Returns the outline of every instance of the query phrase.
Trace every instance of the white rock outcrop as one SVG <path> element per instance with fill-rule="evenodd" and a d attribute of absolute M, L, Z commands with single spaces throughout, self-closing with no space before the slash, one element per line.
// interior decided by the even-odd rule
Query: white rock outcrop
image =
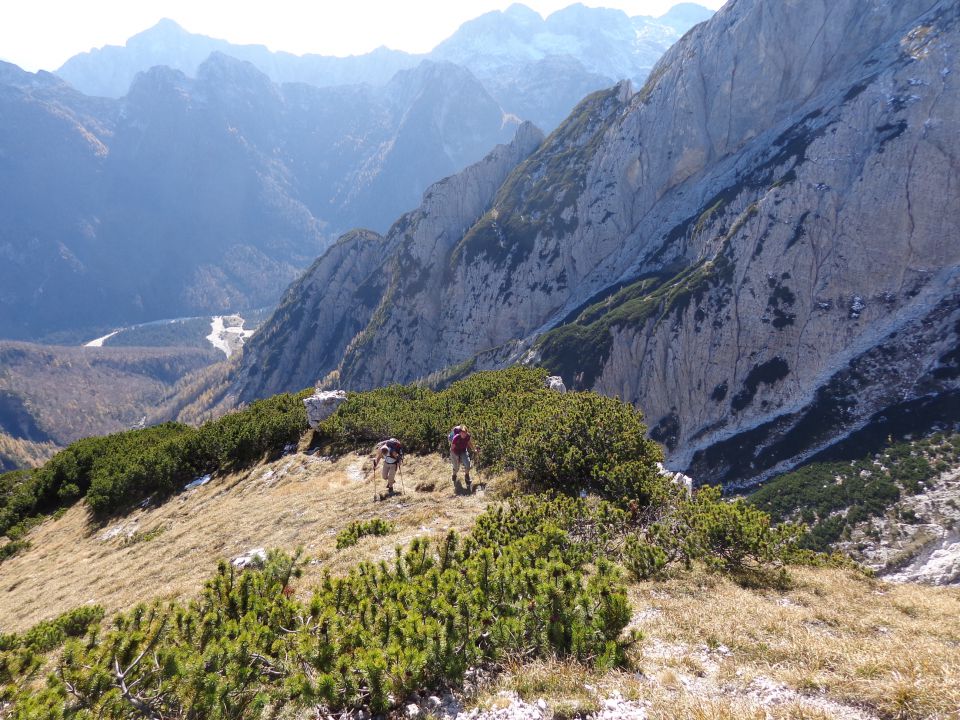
<path fill-rule="evenodd" d="M 663 464 L 658 462 L 656 465 L 660 476 L 667 478 L 674 484 L 683 489 L 686 493 L 688 497 L 692 496 L 693 490 L 693 479 L 685 474 L 665 468 Z"/>
<path fill-rule="evenodd" d="M 923 551 L 905 568 L 895 573 L 885 576 L 886 580 L 893 582 L 916 582 L 940 586 L 960 584 L 960 538 L 955 537 L 951 540 L 941 540 Z"/>
<path fill-rule="evenodd" d="M 251 565 L 257 565 L 265 562 L 267 558 L 267 554 L 265 548 L 253 548 L 246 553 L 231 560 L 233 566 L 239 569 L 245 568 Z"/>
<path fill-rule="evenodd" d="M 321 422 L 331 416 L 342 403 L 346 401 L 347 396 L 346 392 L 340 390 L 334 391 L 327 391 L 317 390 L 313 395 L 303 400 L 305 406 L 307 411 L 308 420 L 310 427 L 316 429 Z"/>
<path fill-rule="evenodd" d="M 545 384 L 548 389 L 562 393 L 567 393 L 567 388 L 560 376 L 550 376 L 545 379 Z"/>

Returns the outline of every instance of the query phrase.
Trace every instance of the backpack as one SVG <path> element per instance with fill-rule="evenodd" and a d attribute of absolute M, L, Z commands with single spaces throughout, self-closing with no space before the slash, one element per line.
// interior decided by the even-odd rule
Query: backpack
<path fill-rule="evenodd" d="M 470 433 L 459 428 L 454 429 L 451 440 L 451 450 L 456 454 L 461 454 L 467 451 L 467 447 L 470 440 Z"/>
<path fill-rule="evenodd" d="M 389 450 L 397 455 L 397 459 L 402 461 L 404 454 L 403 444 L 398 440 L 394 438 L 391 438 L 380 443 L 380 447 L 385 447 Z"/>

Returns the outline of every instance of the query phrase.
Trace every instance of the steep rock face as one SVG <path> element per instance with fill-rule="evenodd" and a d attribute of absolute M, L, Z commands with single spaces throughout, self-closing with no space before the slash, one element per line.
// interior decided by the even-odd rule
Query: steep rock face
<path fill-rule="evenodd" d="M 626 246 L 618 259 L 636 275 L 661 272 L 660 284 L 632 299 L 625 290 L 599 326 L 586 319 L 545 339 L 544 358 L 565 365 L 597 389 L 636 401 L 648 412 L 654 436 L 667 444 L 673 463 L 701 479 L 750 482 L 792 464 L 903 403 L 954 391 L 956 374 L 945 361 L 958 343 L 958 162 L 948 147 L 960 113 L 954 78 L 958 68 L 943 46 L 958 35 L 956 8 L 943 3 L 902 4 L 889 13 L 877 2 L 860 19 L 860 4 L 826 6 L 810 27 L 834 34 L 804 55 L 784 58 L 784 77 L 758 79 L 769 100 L 763 103 L 736 95 L 735 78 L 755 84 L 743 71 L 742 49 L 730 54 L 729 97 L 700 109 L 723 122 L 684 128 L 679 162 L 661 156 L 641 165 L 631 214 L 638 219 L 635 247 Z M 798 16 L 737 12 L 737 3 L 724 30 L 746 27 L 752 37 L 773 37 L 804 24 Z M 651 106 L 669 85 L 670 63 L 691 64 L 680 46 L 663 59 L 664 76 L 652 91 Z M 587 336 L 599 341 L 587 363 L 568 351 Z M 652 164 L 662 200 L 645 192 Z M 872 24 L 871 32 L 854 41 L 843 29 Z M 751 141 L 757 130 L 747 113 L 770 122 L 770 128 Z M 817 83 L 795 74 L 806 63 Z M 671 262 L 686 269 L 674 275 Z"/>
<path fill-rule="evenodd" d="M 243 366 L 235 385 L 242 401 L 277 393 L 288 387 L 307 387 L 338 368 L 344 361 L 361 364 L 366 355 L 373 352 L 398 374 L 407 360 L 396 343 L 411 344 L 389 328 L 395 303 L 405 296 L 420 297 L 420 291 L 437 293 L 443 282 L 443 271 L 430 273 L 447 258 L 453 245 L 487 208 L 505 177 L 544 140 L 541 132 L 528 122 L 520 126 L 511 144 L 498 146 L 481 161 L 427 188 L 420 208 L 400 218 L 385 237 L 366 231 L 353 231 L 343 237 L 288 290 L 276 312 L 244 348 Z M 425 327 L 414 317 L 402 330 L 426 340 Z M 387 329 L 387 338 L 379 337 L 378 330 Z"/>
<path fill-rule="evenodd" d="M 666 53 L 639 93 L 624 84 L 586 99 L 540 149 L 507 178 L 487 212 L 441 257 L 434 248 L 404 247 L 407 269 L 339 365 L 339 383 L 353 389 L 428 376 L 462 362 L 485 368 L 513 361 L 542 362 L 578 387 L 591 387 L 635 402 L 646 411 L 653 433 L 668 448 L 670 467 L 686 469 L 700 481 L 751 483 L 864 426 L 882 426 L 894 417 L 957 414 L 960 174 L 955 142 L 960 114 L 957 55 L 950 50 L 960 39 L 960 8 L 946 0 L 851 0 L 772 3 L 735 0 Z"/>

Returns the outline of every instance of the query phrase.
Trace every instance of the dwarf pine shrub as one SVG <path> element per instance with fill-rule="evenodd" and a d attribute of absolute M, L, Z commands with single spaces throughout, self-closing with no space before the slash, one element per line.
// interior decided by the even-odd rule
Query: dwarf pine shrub
<path fill-rule="evenodd" d="M 105 612 L 101 606 L 87 605 L 67 612 L 52 620 L 40 622 L 22 634 L 0 634 L 0 701 L 9 700 L 24 692 L 44 664 L 45 654 L 61 646 L 69 638 L 81 637 L 102 620 Z M 27 717 L 57 717 L 57 714 L 35 714 Z M 55 704 L 49 709 L 62 712 L 61 704 Z"/>
<path fill-rule="evenodd" d="M 10 717 L 164 717 L 255 718 L 268 706 L 321 707 L 334 711 L 363 706 L 381 713 L 412 691 L 460 682 L 467 668 L 493 665 L 515 657 L 565 656 L 602 669 L 621 665 L 631 638 L 622 635 L 631 613 L 618 569 L 602 555 L 606 539 L 577 529 L 601 516 L 624 520 L 625 512 L 568 498 L 526 499 L 484 513 L 474 531 L 464 537 L 452 532 L 436 544 L 417 538 L 405 549 L 397 548 L 393 561 L 362 562 L 341 577 L 326 576 L 308 599 L 299 599 L 289 586 L 298 573 L 298 558 L 271 551 L 262 570 L 240 571 L 223 561 L 196 601 L 142 605 L 115 618 L 110 629 L 65 644 L 57 669 L 43 690 L 19 693 Z"/>
<path fill-rule="evenodd" d="M 649 541 L 661 548 L 666 554 L 668 561 L 681 561 L 688 566 L 694 561 L 701 561 L 713 569 L 731 572 L 760 568 L 780 567 L 791 562 L 804 531 L 801 525 L 786 522 L 773 527 L 769 515 L 751 505 L 741 498 L 730 502 L 723 500 L 719 487 L 703 487 L 690 499 L 681 501 L 664 517 L 646 530 Z"/>
<path fill-rule="evenodd" d="M 592 393 L 558 393 L 545 387 L 546 370 L 514 367 L 505 370 L 477 373 L 437 393 L 425 388 L 394 386 L 352 395 L 319 429 L 320 440 L 336 451 L 351 450 L 390 436 L 399 437 L 410 451 L 421 452 L 447 452 L 447 434 L 452 425 L 467 424 L 480 451 L 475 459 L 479 468 L 515 469 L 522 484 L 530 490 L 555 489 L 573 493 L 585 488 L 613 498 L 649 497 L 657 481 L 654 463 L 663 457 L 658 445 L 647 439 L 642 413 L 628 404 Z"/>
<path fill-rule="evenodd" d="M 931 483 L 939 472 L 960 463 L 960 433 L 937 433 L 926 438 L 909 442 L 891 443 L 874 455 L 854 460 L 812 463 L 780 476 L 765 484 L 750 496 L 750 502 L 768 513 L 777 521 L 796 519 L 810 526 L 802 541 L 804 547 L 819 551 L 829 551 L 832 544 L 859 523 L 873 517 L 881 516 L 902 497 L 920 492 Z"/>
<path fill-rule="evenodd" d="M 284 394 L 252 403 L 249 407 L 205 424 L 197 429 L 178 423 L 167 423 L 147 428 L 77 441 L 58 453 L 40 469 L 0 475 L 0 533 L 5 533 L 29 517 L 50 513 L 83 497 L 95 514 L 104 515 L 123 510 L 150 494 L 169 495 L 195 476 L 219 469 L 230 470 L 247 466 L 281 450 L 287 444 L 296 442 L 308 426 L 302 399 L 306 393 Z"/>
<path fill-rule="evenodd" d="M 384 536 L 392 532 L 394 528 L 393 524 L 380 518 L 376 518 L 366 521 L 356 521 L 352 522 L 342 531 L 336 536 L 336 549 L 343 549 L 357 544 L 362 537 L 369 536 Z"/>

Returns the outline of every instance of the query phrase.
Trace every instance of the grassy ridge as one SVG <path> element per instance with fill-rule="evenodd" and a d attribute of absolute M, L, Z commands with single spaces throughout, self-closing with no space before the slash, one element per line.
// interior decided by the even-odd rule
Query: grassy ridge
<path fill-rule="evenodd" d="M 27 688 L 31 670 L 18 664 L 9 673 L 1 696 L 13 700 L 12 718 L 220 717 L 246 720 L 278 707 L 389 710 L 413 691 L 459 684 L 470 667 L 496 668 L 512 658 L 561 657 L 600 669 L 624 666 L 635 634 L 623 634 L 631 616 L 624 581 L 624 567 L 637 577 L 656 577 L 672 566 L 702 563 L 715 571 L 761 575 L 795 558 L 796 526 L 771 527 L 769 516 L 743 502 L 727 503 L 709 489 L 691 498 L 655 472 L 660 449 L 646 438 L 641 414 L 630 405 L 589 393 L 558 394 L 543 387 L 544 371 L 518 368 L 474 375 L 438 393 L 415 387 L 394 387 L 353 395 L 319 428 L 317 440 L 337 450 L 364 447 L 388 434 L 402 438 L 412 450 L 426 452 L 446 448 L 446 429 L 455 421 L 474 426 L 485 466 L 514 469 L 521 489 L 562 491 L 519 496 L 488 510 L 465 537 L 452 532 L 437 544 L 417 537 L 390 562 L 361 562 L 339 577 L 328 574 L 307 600 L 296 597 L 300 558 L 273 551 L 259 571 L 240 572 L 223 561 L 199 598 L 187 603 L 147 603 L 115 618 L 110 627 L 67 642 L 44 686 Z M 58 488 L 59 501 L 76 495 L 111 509 L 145 491 L 163 489 L 158 478 L 175 478 L 180 468 L 241 467 L 302 433 L 305 423 L 299 395 L 267 400 L 197 430 L 174 424 L 77 443 L 15 487 Z M 345 541 L 353 541 L 366 532 L 388 530 L 385 523 L 352 526 Z"/>

